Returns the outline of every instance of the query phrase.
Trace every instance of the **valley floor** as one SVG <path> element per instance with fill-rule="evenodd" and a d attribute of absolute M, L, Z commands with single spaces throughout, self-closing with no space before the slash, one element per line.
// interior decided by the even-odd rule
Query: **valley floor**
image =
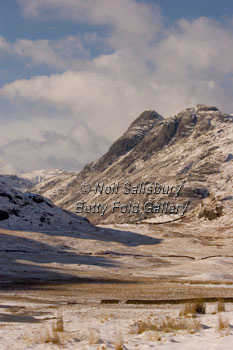
<path fill-rule="evenodd" d="M 94 227 L 91 233 L 78 233 L 73 232 L 59 233 L 44 233 L 12 231 L 0 229 L 0 273 L 1 277 L 0 304 L 0 349 L 73 349 L 77 350 L 88 349 L 188 349 L 233 349 L 233 280 L 232 225 L 204 221 L 199 223 L 178 222 L 160 225 L 122 225 Z M 206 310 L 204 314 L 192 314 L 184 310 L 195 300 L 205 299 L 206 303 Z M 220 313 L 217 309 L 217 301 L 225 299 L 225 310 Z"/>

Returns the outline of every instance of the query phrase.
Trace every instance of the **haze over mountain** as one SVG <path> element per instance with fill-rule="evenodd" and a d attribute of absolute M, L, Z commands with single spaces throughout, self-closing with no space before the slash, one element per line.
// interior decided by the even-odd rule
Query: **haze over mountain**
<path fill-rule="evenodd" d="M 194 215 L 207 217 L 211 219 L 227 215 L 232 205 L 233 198 L 232 183 L 233 157 L 233 116 L 222 112 L 213 106 L 207 106 L 199 104 L 194 108 L 187 108 L 176 115 L 165 119 L 155 111 L 145 111 L 133 122 L 125 133 L 109 148 L 108 152 L 95 162 L 87 164 L 79 174 L 64 174 L 63 178 L 55 176 L 41 182 L 34 187 L 33 191 L 44 195 L 60 206 L 74 212 L 78 201 L 91 206 L 90 213 L 82 213 L 95 223 L 126 222 L 140 222 L 148 220 L 162 221 L 160 213 L 146 213 L 141 210 L 137 213 L 127 212 L 123 214 L 117 208 L 112 213 L 113 201 L 119 201 L 119 205 L 139 202 L 142 208 L 147 200 L 157 204 L 166 201 L 175 205 L 179 204 L 187 207 L 184 215 Z M 145 186 L 157 183 L 157 193 L 160 185 L 160 194 L 154 193 L 123 193 L 125 181 L 132 192 L 133 186 L 141 183 Z M 113 184 L 119 183 L 118 194 L 112 194 L 100 193 L 103 183 L 113 191 Z M 84 181 L 90 184 L 92 191 L 86 195 L 81 192 L 81 185 Z M 101 216 L 101 208 L 93 207 L 94 203 L 108 206 L 105 213 Z M 167 195 L 162 193 L 162 186 L 166 188 L 173 186 L 173 192 Z M 175 186 L 181 190 L 175 197 Z M 211 207 L 212 212 L 208 214 L 206 207 Z M 178 216 L 173 214 L 172 218 L 180 217 L 181 209 Z M 166 216 L 166 220 L 170 221 L 171 217 Z M 97 181 L 99 186 L 95 194 Z M 202 207 L 199 206 L 202 201 Z"/>

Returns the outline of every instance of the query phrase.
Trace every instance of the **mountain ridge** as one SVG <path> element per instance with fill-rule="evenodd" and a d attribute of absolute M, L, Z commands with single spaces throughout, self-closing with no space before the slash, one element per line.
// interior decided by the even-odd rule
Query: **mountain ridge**
<path fill-rule="evenodd" d="M 85 203 L 98 202 L 110 204 L 116 198 L 106 195 L 96 194 L 92 191 L 88 194 L 82 194 L 81 189 L 82 182 L 88 182 L 92 188 L 98 182 L 108 185 L 118 182 L 122 184 L 126 181 L 136 184 L 141 181 L 150 182 L 155 182 L 166 185 L 170 183 L 183 184 L 182 194 L 178 198 L 185 203 L 189 203 L 189 212 L 199 205 L 201 201 L 208 197 L 211 193 L 220 194 L 226 197 L 232 189 L 232 182 L 231 175 L 232 171 L 233 127 L 233 116 L 219 111 L 217 107 L 199 104 L 193 108 L 188 108 L 175 115 L 165 119 L 155 111 L 146 111 L 139 116 L 119 139 L 115 141 L 106 153 L 95 162 L 87 164 L 78 174 L 56 184 L 51 195 L 51 181 L 38 184 L 33 190 L 51 198 L 56 204 L 74 212 L 77 201 L 84 201 Z M 84 214 L 95 223 L 110 223 L 141 222 L 148 219 L 148 215 L 141 213 L 137 215 L 113 213 L 109 212 L 102 217 L 96 213 Z M 126 197 L 119 193 L 116 199 L 126 204 L 136 198 L 130 194 Z M 158 196 L 152 199 L 158 201 L 170 199 L 165 197 Z M 145 201 L 149 196 L 139 197 L 140 201 Z M 156 219 L 161 219 L 157 214 Z"/>

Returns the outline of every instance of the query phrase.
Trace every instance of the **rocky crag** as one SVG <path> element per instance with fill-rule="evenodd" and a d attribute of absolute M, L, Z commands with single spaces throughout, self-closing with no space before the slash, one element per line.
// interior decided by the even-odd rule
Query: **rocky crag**
<path fill-rule="evenodd" d="M 75 212 L 77 202 L 82 202 L 86 205 L 90 205 L 89 209 L 90 213 L 84 212 L 79 214 L 86 216 L 94 223 L 119 223 L 172 220 L 183 217 L 194 217 L 198 219 L 217 219 L 232 214 L 233 191 L 232 186 L 233 154 L 233 116 L 222 112 L 213 106 L 207 106 L 199 104 L 194 108 L 189 108 L 173 116 L 166 119 L 154 111 L 145 111 L 132 123 L 128 129 L 109 149 L 99 160 L 86 165 L 80 173 L 68 176 L 64 179 L 50 179 L 37 185 L 33 190 L 50 198 L 55 204 Z M 129 206 L 139 202 L 141 209 L 149 201 L 154 204 L 165 202 L 175 205 L 182 204 L 188 208 L 182 217 L 181 212 L 168 216 L 161 212 L 151 213 L 140 210 L 136 213 L 128 212 Z M 112 211 L 114 201 L 127 206 L 127 211 L 123 215 L 117 208 Z M 87 194 L 82 194 L 81 185 L 84 181 L 90 185 L 92 190 Z M 105 193 L 106 187 L 111 185 L 111 189 L 114 193 L 114 183 L 119 184 L 118 193 L 111 194 Z M 143 187 L 157 184 L 157 189 L 153 189 L 153 193 L 143 193 Z M 101 215 L 101 207 L 97 213 L 97 203 L 109 206 L 103 215 Z M 135 185 L 141 186 L 141 193 L 137 195 L 131 191 Z M 171 188 L 167 195 L 162 193 L 163 186 Z M 129 189 L 127 195 L 123 193 L 125 181 Z M 175 196 L 175 187 L 180 188 L 179 194 Z M 104 183 L 102 195 L 99 189 Z M 96 183 L 100 183 L 96 192 Z M 203 210 L 206 205 L 209 209 Z M 212 208 L 215 214 L 211 214 Z M 159 185 L 161 190 L 159 194 Z M 111 190 L 107 188 L 107 192 Z"/>

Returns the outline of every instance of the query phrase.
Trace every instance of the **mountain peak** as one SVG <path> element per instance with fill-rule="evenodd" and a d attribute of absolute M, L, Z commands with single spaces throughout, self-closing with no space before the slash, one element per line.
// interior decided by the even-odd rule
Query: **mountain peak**
<path fill-rule="evenodd" d="M 157 122 L 159 120 L 163 120 L 164 118 L 155 111 L 153 110 L 147 110 L 149 111 L 145 111 L 142 113 L 132 122 L 127 131 L 132 128 L 136 126 L 140 126 L 140 127 L 144 126 L 147 128 L 153 127 Z"/>
<path fill-rule="evenodd" d="M 113 200 L 112 196 L 98 194 L 93 198 L 93 192 L 83 195 L 78 189 L 85 180 L 93 187 L 97 182 L 107 185 L 118 183 L 122 186 L 126 182 L 136 185 L 141 182 L 150 183 L 156 183 L 168 186 L 182 186 L 182 190 L 179 196 L 179 203 L 190 203 L 189 208 L 190 212 L 202 202 L 211 193 L 221 197 L 222 214 L 217 219 L 221 220 L 233 208 L 232 189 L 232 150 L 233 116 L 220 112 L 215 106 L 207 106 L 199 104 L 194 108 L 188 108 L 173 116 L 165 119 L 154 111 L 145 111 L 132 123 L 127 130 L 109 149 L 107 153 L 94 163 L 88 165 L 79 173 L 69 187 L 65 187 L 62 193 L 58 193 L 52 197 L 54 202 L 67 209 L 72 210 L 77 200 L 82 200 L 88 203 L 97 202 L 106 203 L 111 207 Z M 119 212 L 113 213 L 110 209 L 104 217 L 96 213 L 90 214 L 91 220 L 96 223 L 137 222 L 146 219 L 160 220 L 159 216 L 146 214 L 141 211 L 138 215 L 131 215 L 127 212 L 123 215 Z M 120 191 L 116 200 L 124 204 L 135 203 L 136 197 L 132 192 L 126 196 Z M 50 194 L 50 186 L 48 184 L 36 189 L 41 194 Z M 155 203 L 172 199 L 157 195 L 151 198 Z M 148 195 L 138 197 L 141 204 L 148 200 Z"/>
<path fill-rule="evenodd" d="M 147 134 L 155 125 L 164 120 L 164 118 L 155 111 L 144 111 L 140 116 L 133 121 L 125 133 L 119 138 L 115 141 L 109 149 L 98 161 L 91 165 L 94 169 L 99 171 L 103 171 L 109 166 L 122 156 L 130 151 L 137 145 L 138 145 Z M 90 165 L 87 165 L 86 169 L 88 170 Z"/>

